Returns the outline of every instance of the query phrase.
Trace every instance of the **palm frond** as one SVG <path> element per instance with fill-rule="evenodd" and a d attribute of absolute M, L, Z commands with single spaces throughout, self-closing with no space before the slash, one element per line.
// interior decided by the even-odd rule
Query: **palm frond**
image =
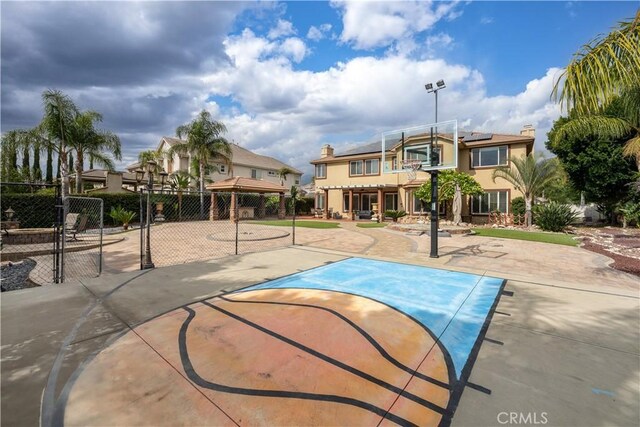
<path fill-rule="evenodd" d="M 103 167 L 111 171 L 115 170 L 115 165 L 113 161 L 109 155 L 107 155 L 100 151 L 90 151 L 86 153 L 93 157 L 94 163 Z"/>
<path fill-rule="evenodd" d="M 640 80 L 640 27 L 637 23 L 640 18 L 640 10 L 634 19 L 621 22 L 611 33 L 605 36 L 600 35 L 585 45 L 576 54 L 560 76 L 556 79 L 552 93 L 552 98 L 559 102 L 568 111 L 574 108 L 579 114 L 599 114 L 604 106 L 626 89 L 638 84 Z"/>
<path fill-rule="evenodd" d="M 632 125 L 624 119 L 615 117 L 595 116 L 587 116 L 572 119 L 559 128 L 551 144 L 556 144 L 563 140 L 570 138 L 586 139 L 596 137 L 614 139 L 618 139 L 628 137 L 634 129 Z"/>

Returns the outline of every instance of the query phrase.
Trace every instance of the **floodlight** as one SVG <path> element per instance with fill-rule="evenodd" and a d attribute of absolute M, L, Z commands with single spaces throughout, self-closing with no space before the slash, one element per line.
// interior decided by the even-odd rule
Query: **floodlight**
<path fill-rule="evenodd" d="M 437 81 L 437 83 L 436 84 L 439 89 L 444 88 L 445 86 L 444 80 L 440 79 L 442 80 Z"/>

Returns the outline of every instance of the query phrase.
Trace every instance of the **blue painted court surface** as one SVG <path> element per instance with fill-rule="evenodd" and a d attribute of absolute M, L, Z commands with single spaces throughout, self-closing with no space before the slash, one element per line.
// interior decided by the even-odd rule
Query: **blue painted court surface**
<path fill-rule="evenodd" d="M 490 316 L 504 283 L 503 279 L 418 266 L 356 258 L 345 260 L 248 288 L 241 292 L 262 289 L 312 289 L 334 291 L 362 296 L 385 304 L 411 317 L 429 329 L 449 353 L 457 379 L 461 379 L 465 367 L 470 360 L 475 346 L 479 340 L 485 322 Z"/>

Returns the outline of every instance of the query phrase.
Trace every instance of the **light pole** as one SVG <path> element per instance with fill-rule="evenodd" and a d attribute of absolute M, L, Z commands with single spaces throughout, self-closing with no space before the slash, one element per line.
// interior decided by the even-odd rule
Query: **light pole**
<path fill-rule="evenodd" d="M 438 258 L 438 186 L 438 170 L 434 169 L 429 171 L 431 178 L 431 239 L 430 258 Z M 438 91 L 447 87 L 442 79 L 436 82 L 436 87 L 434 88 L 432 83 L 425 84 L 425 88 L 428 93 L 435 93 L 435 123 L 437 124 L 438 120 Z M 432 168 L 438 165 L 439 161 L 439 154 L 435 148 L 434 142 L 433 127 L 431 129 L 430 152 L 430 164 Z M 436 135 L 436 141 L 438 136 L 437 125 L 435 131 Z"/>
<path fill-rule="evenodd" d="M 151 160 L 147 162 L 147 171 L 148 175 L 147 190 L 147 201 L 146 224 L 146 238 L 145 257 L 142 269 L 150 269 L 155 267 L 152 261 L 151 255 L 150 244 L 150 235 L 151 213 L 151 205 L 150 196 L 153 189 L 153 173 L 158 162 Z"/>

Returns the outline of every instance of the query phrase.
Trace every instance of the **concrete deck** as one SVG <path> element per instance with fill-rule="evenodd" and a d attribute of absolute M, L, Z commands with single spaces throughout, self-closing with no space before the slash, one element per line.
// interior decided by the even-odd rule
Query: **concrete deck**
<path fill-rule="evenodd" d="M 359 252 L 367 257 L 401 259 L 405 262 L 509 278 L 501 298 L 452 422 L 459 426 L 500 425 L 512 412 L 549 421 L 547 425 L 640 425 L 640 300 L 637 281 L 632 276 L 606 269 L 605 258 L 594 254 L 592 265 L 581 265 L 582 249 L 559 247 L 570 251 L 554 254 L 555 245 L 543 245 L 538 252 L 532 252 L 531 242 L 457 240 L 441 259 L 432 260 L 417 252 L 395 252 L 394 245 L 407 245 L 414 250 L 425 243 L 383 230 L 365 230 L 376 243 L 360 247 Z M 60 285 L 10 292 L 2 295 L 1 307 L 2 333 L 2 425 L 39 425 L 51 425 L 60 420 L 60 398 L 70 391 L 64 386 L 82 362 L 98 352 L 117 337 L 150 319 L 189 303 L 347 258 L 353 254 L 321 248 L 294 247 L 188 264 L 142 272 L 134 271 Z M 493 250 L 512 254 L 514 248 L 491 246 L 511 244 L 518 249 L 520 268 L 509 268 L 508 256 L 477 256 Z M 160 424 L 198 424 L 185 410 L 184 419 L 155 419 Z M 141 397 L 154 391 L 138 389 Z M 108 425 L 112 420 L 94 420 Z"/>

